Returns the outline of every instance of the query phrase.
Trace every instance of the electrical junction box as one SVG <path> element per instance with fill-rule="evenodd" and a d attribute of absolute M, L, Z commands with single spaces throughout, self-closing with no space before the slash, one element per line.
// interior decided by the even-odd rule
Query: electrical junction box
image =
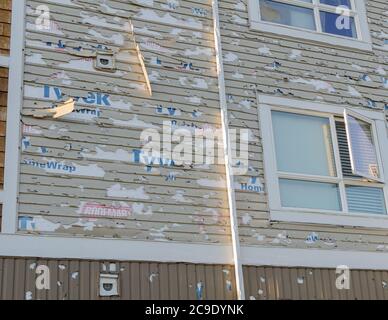
<path fill-rule="evenodd" d="M 105 52 L 97 52 L 96 57 L 95 64 L 95 68 L 99 70 L 110 72 L 114 72 L 116 69 L 115 57 L 113 53 Z"/>
<path fill-rule="evenodd" d="M 100 274 L 100 296 L 103 297 L 108 297 L 119 296 L 119 292 L 118 285 L 119 276 L 114 274 Z"/>

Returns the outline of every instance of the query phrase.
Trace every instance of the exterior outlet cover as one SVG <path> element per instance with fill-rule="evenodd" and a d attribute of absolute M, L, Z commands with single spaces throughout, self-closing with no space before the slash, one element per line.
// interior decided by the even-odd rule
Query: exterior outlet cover
<path fill-rule="evenodd" d="M 115 58 L 113 54 L 114 53 L 97 53 L 96 57 L 95 66 L 96 69 L 107 71 L 111 71 L 111 72 L 115 71 Z"/>
<path fill-rule="evenodd" d="M 108 274 L 100 274 L 100 296 L 102 297 L 106 297 L 119 296 L 118 287 L 118 275 Z"/>

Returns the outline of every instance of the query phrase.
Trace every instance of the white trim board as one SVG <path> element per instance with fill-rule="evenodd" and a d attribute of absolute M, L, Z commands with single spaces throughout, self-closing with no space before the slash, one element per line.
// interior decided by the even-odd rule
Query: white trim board
<path fill-rule="evenodd" d="M 180 262 L 184 263 L 234 265 L 234 261 L 231 246 L 212 244 L 197 244 L 166 242 L 144 241 L 134 241 L 115 239 L 110 240 L 104 239 L 75 238 L 52 236 L 14 235 L 0 234 L 0 256 L 7 257 L 26 257 L 37 258 L 99 260 L 126 261 L 140 261 L 172 263 Z M 380 252 L 346 251 L 342 250 L 305 249 L 241 246 L 241 261 L 242 265 L 266 266 L 326 268 L 335 268 L 340 265 L 346 265 L 352 269 L 375 270 L 388 270 L 388 253 Z"/>
<path fill-rule="evenodd" d="M 267 95 L 262 95 L 258 94 L 257 99 L 258 97 L 259 104 L 263 105 L 268 104 L 268 105 L 285 107 L 298 109 L 303 110 L 310 110 L 320 112 L 335 114 L 343 116 L 344 109 L 349 108 L 355 110 L 362 115 L 370 119 L 375 120 L 379 120 L 386 121 L 385 114 L 380 110 L 369 110 L 361 108 L 356 108 L 346 105 L 339 105 L 331 104 L 324 102 L 317 102 L 305 100 L 293 99 L 273 96 Z"/>
<path fill-rule="evenodd" d="M 7 233 L 15 233 L 17 229 L 17 222 L 19 181 L 20 157 L 21 125 L 21 110 L 23 102 L 24 53 L 25 27 L 25 20 L 26 0 L 16 0 L 12 2 L 12 19 L 11 30 L 9 72 L 9 87 L 12 94 L 8 94 L 7 109 L 6 141 L 5 156 L 4 183 L 4 198 L 2 224 L 2 232 Z"/>
<path fill-rule="evenodd" d="M 232 247 L 227 245 L 188 244 L 184 243 L 145 241 L 136 241 L 116 239 L 107 239 L 97 238 L 93 239 L 87 238 L 47 236 L 17 235 L 3 235 L 0 235 L 0 256 L 19 257 L 31 257 L 65 259 L 85 259 L 100 260 L 168 262 L 205 263 L 233 265 Z"/>
<path fill-rule="evenodd" d="M 336 268 L 341 265 L 347 265 L 350 269 L 367 270 L 388 270 L 388 253 L 379 252 L 347 251 L 340 250 L 302 249 L 280 248 L 268 248 L 242 247 L 243 265 L 264 266 L 293 267 L 328 268 Z"/>
<path fill-rule="evenodd" d="M 237 214 L 236 200 L 234 186 L 234 180 L 232 164 L 232 149 L 230 143 L 230 139 L 228 119 L 228 109 L 226 95 L 223 58 L 220 25 L 218 4 L 217 0 L 212 0 L 213 13 L 214 33 L 218 80 L 219 93 L 221 112 L 222 128 L 224 145 L 225 165 L 227 185 L 229 210 L 232 240 L 232 244 L 235 270 L 237 293 L 239 300 L 245 300 L 245 291 L 243 277 L 243 272 L 240 255 L 240 241 Z"/>

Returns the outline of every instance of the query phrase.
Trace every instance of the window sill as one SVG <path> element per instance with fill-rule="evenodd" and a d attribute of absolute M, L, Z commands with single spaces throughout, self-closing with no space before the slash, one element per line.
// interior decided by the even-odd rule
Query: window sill
<path fill-rule="evenodd" d="M 290 26 L 286 26 L 260 21 L 256 21 L 250 20 L 250 28 L 256 31 L 266 32 L 275 34 L 283 36 L 288 36 L 293 38 L 297 38 L 305 40 L 327 44 L 338 47 L 344 47 L 348 48 L 361 50 L 366 51 L 372 51 L 373 49 L 372 45 L 370 42 L 339 36 L 327 34 L 319 33 L 315 31 L 309 31 L 297 28 Z"/>
<path fill-rule="evenodd" d="M 271 222 L 283 222 L 298 223 L 309 224 L 330 225 L 339 226 L 358 227 L 374 229 L 388 229 L 388 215 L 375 215 L 355 214 L 333 213 L 300 212 L 296 212 L 288 210 L 271 210 L 270 217 Z"/>

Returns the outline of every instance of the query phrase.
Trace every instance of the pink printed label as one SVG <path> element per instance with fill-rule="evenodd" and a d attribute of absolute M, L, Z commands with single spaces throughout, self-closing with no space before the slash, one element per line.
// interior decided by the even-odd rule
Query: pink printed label
<path fill-rule="evenodd" d="M 130 216 L 132 211 L 130 206 L 110 206 L 102 204 L 96 203 L 83 203 L 80 208 L 79 212 L 77 213 L 87 216 L 96 218 L 101 217 L 107 217 L 122 218 Z"/>

